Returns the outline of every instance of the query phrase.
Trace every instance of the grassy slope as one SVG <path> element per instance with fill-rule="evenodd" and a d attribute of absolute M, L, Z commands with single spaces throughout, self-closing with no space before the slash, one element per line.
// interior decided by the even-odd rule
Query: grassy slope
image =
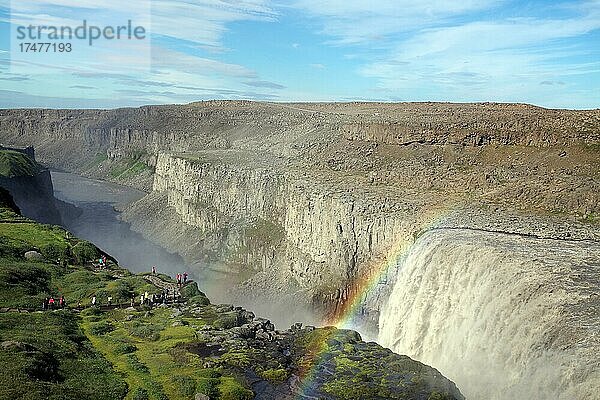
<path fill-rule="evenodd" d="M 8 177 L 25 176 L 35 176 L 39 171 L 39 165 L 25 154 L 16 151 L 8 150 L 0 150 L 0 176 Z"/>
<path fill-rule="evenodd" d="M 117 399 L 123 397 L 127 389 L 124 380 L 110 368 L 110 364 L 95 350 L 79 328 L 77 319 L 72 313 L 62 311 L 51 313 L 36 313 L 28 314 L 8 313 L 0 314 L 0 340 L 2 344 L 0 351 L 0 363 L 4 372 L 0 375 L 0 399 Z"/>
<path fill-rule="evenodd" d="M 82 317 L 67 311 L 21 314 L 12 312 L 0 314 L 0 342 L 15 341 L 39 349 L 52 360 L 58 360 L 59 369 L 48 376 L 58 376 L 47 381 L 32 378 L 28 373 L 28 365 L 34 363 L 37 351 L 16 351 L 9 347 L 0 349 L 0 365 L 10 366 L 8 373 L 0 374 L 0 398 L 43 398 L 42 393 L 48 393 L 49 398 L 107 399 L 122 398 L 135 399 L 192 398 L 199 391 L 225 399 L 252 399 L 252 393 L 232 375 L 223 370 L 204 368 L 200 357 L 184 351 L 173 350 L 176 345 L 196 340 L 194 327 L 204 325 L 202 320 L 183 319 L 187 325 L 171 327 L 168 308 L 151 311 L 128 312 L 134 319 L 126 324 L 122 320 L 126 311 L 118 310 L 104 312 L 89 309 L 82 313 Z M 0 307 L 40 308 L 44 297 L 65 295 L 69 307 L 81 303 L 86 306 L 94 293 L 102 304 L 110 294 L 116 302 L 127 302 L 145 292 L 156 293 L 161 291 L 139 276 L 113 265 L 112 270 L 97 272 L 85 267 L 69 264 L 66 268 L 51 259 L 46 262 L 29 262 L 21 258 L 25 251 L 43 249 L 49 245 L 59 248 L 68 259 L 73 248 L 79 241 L 60 228 L 29 222 L 9 209 L 0 208 Z M 201 303 L 208 303 L 203 296 L 192 290 L 190 294 Z M 17 381 L 19 385 L 11 385 L 10 381 Z"/>

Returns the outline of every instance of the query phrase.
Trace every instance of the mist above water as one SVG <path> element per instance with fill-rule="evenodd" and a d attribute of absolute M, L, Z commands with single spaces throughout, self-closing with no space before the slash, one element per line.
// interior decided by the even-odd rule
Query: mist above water
<path fill-rule="evenodd" d="M 147 240 L 140 234 L 131 230 L 128 224 L 120 220 L 115 207 L 121 208 L 143 197 L 145 193 L 134 189 L 114 184 L 88 179 L 74 174 L 59 172 L 52 172 L 52 178 L 54 186 L 55 197 L 64 202 L 72 204 L 77 207 L 76 211 L 62 206 L 63 220 L 66 228 L 77 236 L 91 242 L 118 260 L 119 264 L 133 272 L 149 272 L 155 264 L 159 273 L 165 273 L 172 276 L 177 273 L 188 272 L 192 279 L 196 279 L 194 271 L 188 269 L 184 261 L 179 255 L 170 253 Z"/>
<path fill-rule="evenodd" d="M 52 172 L 55 196 L 59 200 L 74 205 L 76 209 L 63 206 L 61 210 L 65 227 L 75 235 L 91 242 L 118 260 L 119 264 L 133 272 L 150 272 L 153 265 L 157 265 L 157 272 L 173 276 L 177 273 L 188 272 L 190 278 L 198 282 L 199 289 L 208 295 L 212 302 L 235 303 L 271 320 L 279 328 L 284 329 L 296 322 L 315 323 L 314 314 L 297 302 L 282 298 L 272 302 L 260 297 L 237 296 L 231 292 L 232 278 L 223 273 L 215 273 L 206 265 L 195 264 L 187 265 L 181 256 L 171 253 L 146 239 L 139 233 L 132 230 L 129 224 L 121 220 L 117 209 L 123 209 L 147 194 L 142 191 L 108 182 L 89 179 L 75 174 L 60 172 Z"/>

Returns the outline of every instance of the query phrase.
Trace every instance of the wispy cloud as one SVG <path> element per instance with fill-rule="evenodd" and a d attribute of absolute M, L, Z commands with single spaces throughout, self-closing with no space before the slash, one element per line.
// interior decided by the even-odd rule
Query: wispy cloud
<path fill-rule="evenodd" d="M 450 17 L 478 10 L 486 9 L 496 5 L 501 4 L 502 0 L 473 0 L 455 1 L 439 0 L 425 1 L 403 0 L 375 0 L 371 1 L 357 0 L 335 0 L 331 1 L 309 0 L 299 0 L 294 3 L 295 7 L 319 19 L 322 24 L 322 33 L 331 37 L 330 43 L 341 45 L 346 44 L 359 44 L 367 42 L 379 42 L 389 39 L 391 35 L 422 28 L 439 23 Z"/>
<path fill-rule="evenodd" d="M 272 82 L 261 80 L 255 80 L 253 81 L 247 81 L 242 83 L 245 84 L 245 85 L 255 87 L 263 88 L 274 89 L 278 90 L 285 89 L 285 86 Z"/>
<path fill-rule="evenodd" d="M 363 63 L 357 70 L 362 76 L 375 80 L 376 86 L 394 93 L 411 94 L 414 100 L 522 100 L 547 103 L 549 90 L 557 90 L 557 85 L 539 84 L 539 82 L 563 82 L 563 86 L 568 86 L 563 77 L 568 75 L 597 73 L 600 66 L 600 48 L 574 41 L 600 29 L 600 4 L 598 0 L 548 4 L 543 10 L 530 8 L 522 12 L 507 7 L 507 2 L 500 0 L 466 1 L 462 2 L 436 1 L 425 2 L 382 0 L 367 2 L 357 0 L 321 2 L 316 0 L 298 0 L 294 5 L 310 14 L 321 28 L 319 32 L 330 46 L 341 46 L 356 49 L 351 58 Z M 581 104 L 593 100 L 593 95 L 580 93 Z M 582 63 L 581 58 L 595 61 Z"/>

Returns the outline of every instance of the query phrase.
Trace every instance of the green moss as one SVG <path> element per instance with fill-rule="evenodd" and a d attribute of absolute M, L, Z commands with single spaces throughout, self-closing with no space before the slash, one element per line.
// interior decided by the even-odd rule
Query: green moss
<path fill-rule="evenodd" d="M 51 272 L 41 264 L 37 264 L 4 259 L 0 259 L 0 306 L 7 307 L 41 308 L 43 298 L 51 294 Z"/>
<path fill-rule="evenodd" d="M 587 223 L 594 224 L 600 222 L 600 215 L 596 213 L 590 213 L 585 216 L 585 217 L 581 219 L 582 222 Z"/>
<path fill-rule="evenodd" d="M 125 179 L 133 177 L 147 171 L 152 173 L 153 169 L 143 161 L 148 156 L 143 152 L 134 152 L 128 157 L 124 157 L 116 161 L 111 167 L 109 174 L 111 177 L 119 179 Z"/>
<path fill-rule="evenodd" d="M 219 389 L 220 379 L 216 378 L 202 378 L 198 380 L 197 389 L 198 393 L 204 394 L 208 396 L 212 399 L 215 399 L 219 397 Z"/>
<path fill-rule="evenodd" d="M 204 295 L 198 288 L 197 283 L 195 282 L 190 282 L 184 286 L 180 289 L 180 293 L 183 298 L 187 299 L 200 295 Z"/>
<path fill-rule="evenodd" d="M 98 322 L 92 323 L 90 326 L 90 332 L 94 335 L 98 336 L 106 334 L 114 330 L 114 328 L 111 324 L 106 321 L 100 321 Z"/>
<path fill-rule="evenodd" d="M 343 400 L 370 399 L 378 398 L 380 394 L 380 389 L 374 385 L 351 383 L 347 381 L 339 379 L 327 383 L 323 386 L 323 390 L 337 399 Z"/>
<path fill-rule="evenodd" d="M 129 343 L 119 343 L 114 349 L 114 353 L 117 354 L 129 354 L 134 352 L 137 351 L 137 347 L 133 344 Z"/>
<path fill-rule="evenodd" d="M 143 373 L 149 373 L 149 370 L 147 366 L 141 362 L 135 354 L 126 354 L 128 365 L 133 371 L 135 371 Z"/>
<path fill-rule="evenodd" d="M 192 305 L 203 306 L 210 305 L 210 302 L 208 298 L 204 295 L 196 295 L 198 296 L 191 297 L 188 301 L 188 303 Z"/>
<path fill-rule="evenodd" d="M 27 248 L 28 250 L 45 248 L 50 245 L 60 249 L 61 254 L 67 251 L 70 246 L 66 238 L 66 233 L 64 230 L 46 225 L 42 225 L 34 223 L 2 223 L 0 226 L 0 235 L 6 244 L 11 246 L 15 246 L 19 248 Z"/>
<path fill-rule="evenodd" d="M 91 169 L 103 163 L 104 161 L 108 160 L 108 157 L 106 153 L 97 153 L 93 159 L 91 160 L 87 166 L 87 169 Z"/>
<path fill-rule="evenodd" d="M 262 371 L 259 375 L 265 379 L 273 383 L 281 383 L 288 379 L 289 375 L 288 371 L 284 369 L 267 369 L 269 370 Z"/>
<path fill-rule="evenodd" d="M 160 338 L 160 332 L 164 329 L 163 325 L 142 322 L 140 321 L 132 321 L 129 325 L 128 329 L 130 335 L 141 339 L 145 339 L 155 341 Z"/>
<path fill-rule="evenodd" d="M 222 400 L 250 400 L 254 398 L 254 395 L 252 391 L 246 388 L 233 378 L 222 378 L 219 386 L 220 398 Z"/>
<path fill-rule="evenodd" d="M 0 150 L 0 176 L 8 177 L 10 178 L 20 176 L 34 176 L 39 173 L 41 167 L 27 155 L 17 151 L 7 150 Z"/>
<path fill-rule="evenodd" d="M 451 398 L 451 397 L 444 393 L 436 392 L 438 391 L 433 391 L 429 396 L 427 400 L 450 400 Z"/>
<path fill-rule="evenodd" d="M 27 398 L 62 399 L 104 399 L 109 400 L 123 398 L 126 392 L 126 385 L 120 376 L 112 371 L 110 364 L 94 350 L 90 342 L 82 335 L 75 316 L 67 312 L 24 314 L 10 313 L 0 314 L 0 337 L 9 339 L 15 343 L 22 343 L 22 347 L 0 348 L 0 364 L 4 370 L 0 377 L 0 398 L 5 399 Z"/>
<path fill-rule="evenodd" d="M 178 389 L 181 398 L 188 398 L 193 399 L 196 392 L 196 381 L 192 378 L 188 376 L 181 376 L 177 375 L 172 377 L 171 379 L 173 383 Z"/>
<path fill-rule="evenodd" d="M 139 387 L 134 390 L 132 399 L 135 400 L 147 400 L 151 399 L 149 397 L 148 391 L 144 388 Z"/>
<path fill-rule="evenodd" d="M 99 257 L 99 253 L 97 248 L 89 242 L 82 241 L 73 246 L 72 251 L 74 257 L 76 262 L 81 265 L 85 264 L 85 263 L 93 261 Z"/>
<path fill-rule="evenodd" d="M 223 314 L 211 324 L 218 329 L 230 329 L 236 326 L 238 326 L 238 314 L 234 312 L 230 312 L 232 313 Z"/>

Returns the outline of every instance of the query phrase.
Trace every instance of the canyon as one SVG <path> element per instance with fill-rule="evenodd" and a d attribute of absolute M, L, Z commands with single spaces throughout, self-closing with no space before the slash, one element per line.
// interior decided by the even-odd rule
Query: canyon
<path fill-rule="evenodd" d="M 600 195 L 600 110 L 578 111 L 550 110 L 524 104 L 368 103 L 342 103 L 287 104 L 213 101 L 177 106 L 155 106 L 114 110 L 0 110 L 0 141 L 15 146 L 35 146 L 38 159 L 47 166 L 131 186 L 148 194 L 122 209 L 122 218 L 145 238 L 181 256 L 199 277 L 208 296 L 240 304 L 285 323 L 296 320 L 316 323 L 323 321 L 354 329 L 400 353 L 432 365 L 455 382 L 467 398 L 511 398 L 539 393 L 542 398 L 589 398 L 599 392 L 600 348 L 599 306 L 600 232 L 598 223 Z"/>

